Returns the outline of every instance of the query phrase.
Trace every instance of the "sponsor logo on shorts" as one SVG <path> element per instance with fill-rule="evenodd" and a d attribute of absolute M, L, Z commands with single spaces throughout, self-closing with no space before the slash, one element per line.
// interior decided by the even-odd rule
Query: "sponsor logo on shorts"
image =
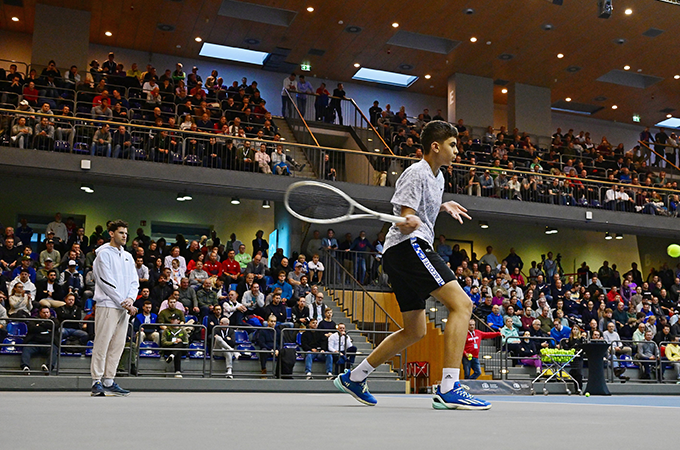
<path fill-rule="evenodd" d="M 415 237 L 410 238 L 410 242 L 417 255 L 428 271 L 433 277 L 440 287 L 446 283 L 427 257 L 425 253 L 417 242 Z"/>

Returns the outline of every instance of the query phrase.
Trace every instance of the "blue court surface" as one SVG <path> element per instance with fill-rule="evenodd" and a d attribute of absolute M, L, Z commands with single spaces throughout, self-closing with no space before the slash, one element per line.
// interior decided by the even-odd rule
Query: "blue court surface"
<path fill-rule="evenodd" d="M 572 449 L 576 447 L 610 448 L 613 442 L 643 442 L 644 430 L 657 424 L 671 424 L 680 418 L 680 401 L 679 397 L 645 396 L 580 397 L 570 396 L 500 396 L 486 397 L 494 403 L 490 411 L 439 411 L 432 409 L 430 397 L 422 395 L 377 395 L 378 405 L 373 407 L 362 406 L 347 394 L 311 394 L 134 392 L 126 398 L 92 398 L 85 392 L 2 392 L 0 403 L 0 415 L 3 419 L 2 449 L 67 449 L 88 448 L 121 450 L 126 449 L 256 448 L 263 449 L 339 448 L 353 450 L 456 448 L 483 449 L 502 447 L 512 449 Z"/>

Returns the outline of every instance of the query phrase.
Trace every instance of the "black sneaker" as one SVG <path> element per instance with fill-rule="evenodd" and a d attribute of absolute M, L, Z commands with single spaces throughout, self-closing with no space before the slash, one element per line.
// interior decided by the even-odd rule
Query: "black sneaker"
<path fill-rule="evenodd" d="M 91 392 L 91 396 L 106 396 L 103 385 L 99 380 L 92 385 Z"/>
<path fill-rule="evenodd" d="M 174 354 L 170 354 L 165 358 L 165 362 L 169 364 L 173 362 L 174 360 Z"/>
<path fill-rule="evenodd" d="M 46 364 L 42 364 L 41 369 L 45 375 L 49 375 L 50 371 L 50 370 Z"/>

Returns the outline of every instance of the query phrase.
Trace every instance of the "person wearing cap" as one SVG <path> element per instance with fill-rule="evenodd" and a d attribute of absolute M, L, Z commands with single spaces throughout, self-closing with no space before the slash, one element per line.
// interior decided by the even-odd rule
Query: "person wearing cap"
<path fill-rule="evenodd" d="M 188 347 L 189 338 L 188 335 L 183 328 L 179 326 L 180 322 L 180 316 L 176 314 L 171 314 L 168 318 L 170 325 L 163 330 L 161 341 L 161 347 L 169 349 L 163 351 L 166 363 L 170 364 L 174 362 L 175 376 L 177 378 L 181 378 L 181 360 L 184 353 L 181 349 Z"/>
<path fill-rule="evenodd" d="M 8 288 L 9 292 L 12 292 L 13 287 L 20 282 L 22 284 L 25 292 L 30 295 L 30 300 L 35 300 L 37 291 L 35 284 L 30 280 L 29 271 L 26 269 L 22 269 L 17 277 L 15 278 L 9 283 Z"/>
<path fill-rule="evenodd" d="M 481 196 L 481 192 L 480 179 L 478 176 L 475 168 L 471 167 L 466 177 L 467 194 L 471 196 L 472 195 Z"/>
<path fill-rule="evenodd" d="M 54 270 L 56 273 L 56 279 L 58 280 L 60 274 L 54 263 L 52 259 L 48 257 L 44 262 L 44 266 L 37 270 L 36 278 L 36 282 L 47 279 L 50 271 Z"/>
<path fill-rule="evenodd" d="M 63 288 L 67 292 L 75 295 L 78 301 L 82 297 L 84 286 L 84 280 L 82 275 L 77 271 L 78 265 L 76 261 L 72 259 L 68 261 L 66 270 L 62 272 L 59 278 L 59 283 Z"/>
<path fill-rule="evenodd" d="M 46 248 L 40 253 L 39 260 L 40 265 L 44 267 L 45 266 L 45 262 L 48 258 L 53 262 L 55 266 L 58 266 L 61 261 L 61 255 L 59 251 L 55 249 L 55 240 L 50 238 L 50 235 L 54 235 L 53 231 L 48 233 L 48 238 L 45 242 Z"/>
<path fill-rule="evenodd" d="M 12 273 L 12 278 L 16 278 L 23 269 L 26 269 L 29 273 L 29 277 L 32 282 L 35 283 L 37 274 L 35 270 L 31 265 L 32 259 L 28 256 L 24 256 L 19 259 L 20 265 L 15 268 Z"/>

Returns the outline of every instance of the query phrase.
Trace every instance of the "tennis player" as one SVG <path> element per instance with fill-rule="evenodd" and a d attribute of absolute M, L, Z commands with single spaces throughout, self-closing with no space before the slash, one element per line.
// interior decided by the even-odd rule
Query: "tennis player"
<path fill-rule="evenodd" d="M 375 368 L 425 336 L 427 323 L 425 311 L 426 299 L 431 295 L 447 307 L 449 314 L 444 334 L 444 357 L 442 383 L 434 389 L 432 406 L 436 409 L 489 409 L 492 404 L 469 395 L 459 382 L 460 368 L 467 330 L 472 310 L 472 302 L 458 283 L 453 272 L 432 248 L 435 221 L 440 212 L 445 212 L 463 224 L 463 218 L 471 219 L 465 208 L 453 201 L 442 203 L 445 181 L 439 167 L 450 164 L 458 152 L 456 147 L 458 132 L 454 126 L 444 121 L 430 121 L 422 131 L 423 159 L 406 169 L 396 183 L 395 192 L 391 200 L 395 215 L 405 217 L 406 221 L 392 226 L 387 235 L 384 247 L 383 263 L 403 316 L 403 328 L 387 337 L 373 352 L 352 371 L 347 370 L 333 381 L 339 390 L 350 394 L 362 403 L 372 406 L 378 402 L 367 388 L 366 380 Z"/>
<path fill-rule="evenodd" d="M 138 276 L 132 256 L 124 249 L 128 236 L 128 226 L 126 222 L 119 220 L 110 222 L 108 229 L 111 240 L 96 250 L 97 255 L 93 263 L 93 270 L 95 281 L 94 301 L 96 302 L 95 327 L 95 337 L 91 365 L 92 387 L 91 396 L 127 396 L 130 392 L 120 387 L 114 380 L 119 362 L 124 349 L 128 330 L 128 314 L 134 316 L 138 311 L 133 305 L 139 290 Z"/>

